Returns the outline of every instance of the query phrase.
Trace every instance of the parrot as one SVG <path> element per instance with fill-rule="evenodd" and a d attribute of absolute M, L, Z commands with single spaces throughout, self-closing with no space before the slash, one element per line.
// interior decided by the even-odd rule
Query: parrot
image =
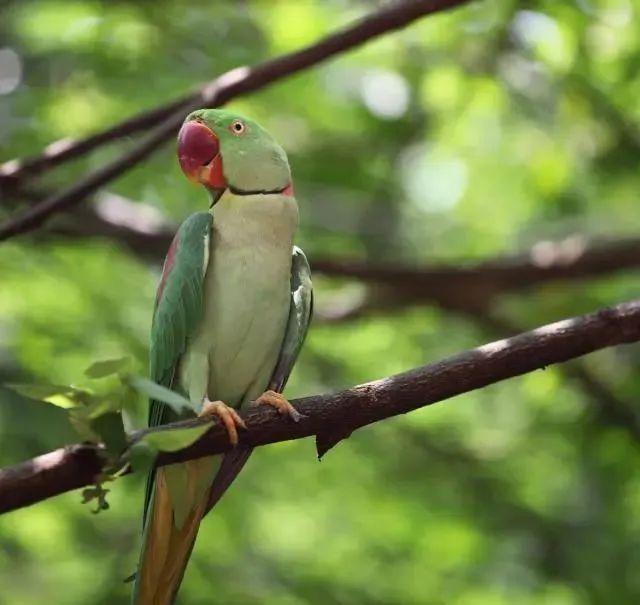
<path fill-rule="evenodd" d="M 143 519 L 142 546 L 131 599 L 132 605 L 169 605 L 174 603 L 203 517 L 213 508 L 241 470 L 252 452 L 250 447 L 239 445 L 239 430 L 246 428 L 239 412 L 252 403 L 270 405 L 295 422 L 302 417 L 282 393 L 306 337 L 312 313 L 313 293 L 309 263 L 301 249 L 293 244 L 298 222 L 298 211 L 287 154 L 274 138 L 255 121 L 223 109 L 203 109 L 190 112 L 179 130 L 177 148 L 179 165 L 188 179 L 204 187 L 208 194 L 209 208 L 191 215 L 180 225 L 166 255 L 155 301 L 150 340 L 150 379 L 184 396 L 191 403 L 190 415 L 212 417 L 223 423 L 233 448 L 226 453 L 152 469 L 148 478 Z M 168 405 L 152 400 L 149 409 L 149 426 L 158 426 L 180 419 Z"/>

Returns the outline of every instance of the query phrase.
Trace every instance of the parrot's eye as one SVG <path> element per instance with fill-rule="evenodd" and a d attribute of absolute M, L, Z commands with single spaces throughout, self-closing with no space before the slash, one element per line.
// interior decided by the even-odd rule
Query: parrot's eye
<path fill-rule="evenodd" d="M 230 128 L 231 132 L 236 135 L 241 135 L 245 132 L 246 128 L 244 123 L 240 120 L 235 120 L 231 123 Z"/>

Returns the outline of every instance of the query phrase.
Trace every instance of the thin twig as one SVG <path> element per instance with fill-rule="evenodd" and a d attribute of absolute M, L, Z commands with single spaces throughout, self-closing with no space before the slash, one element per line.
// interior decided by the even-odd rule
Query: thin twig
<path fill-rule="evenodd" d="M 62 139 L 48 145 L 40 154 L 25 158 L 9 160 L 0 165 L 0 186 L 14 187 L 27 177 L 31 175 L 41 175 L 45 172 L 63 163 L 84 155 L 105 144 L 118 139 L 153 127 L 188 105 L 195 95 L 187 95 L 168 103 L 137 114 L 113 126 L 78 140 Z"/>

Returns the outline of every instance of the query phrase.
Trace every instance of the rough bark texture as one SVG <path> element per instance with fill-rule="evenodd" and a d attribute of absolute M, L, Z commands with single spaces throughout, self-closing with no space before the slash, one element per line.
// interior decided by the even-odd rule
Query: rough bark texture
<path fill-rule="evenodd" d="M 599 349 L 640 340 L 640 299 L 601 310 L 591 314 L 562 321 L 467 351 L 443 360 L 333 394 L 326 394 L 302 398 L 292 402 L 304 417 L 298 424 L 281 418 L 276 411 L 263 406 L 249 409 L 244 417 L 249 429 L 241 435 L 241 444 L 255 446 L 316 435 L 319 456 L 359 428 L 380 420 L 411 411 L 500 381 L 572 359 Z M 37 502 L 53 495 L 90 484 L 94 481 L 102 466 L 99 450 L 84 445 L 74 445 L 0 471 L 0 512 L 5 512 Z M 223 452 L 229 449 L 226 432 L 217 424 L 196 444 L 179 452 L 159 455 L 158 464 L 165 464 Z M 200 422 L 195 420 L 176 424 L 182 426 Z M 136 433 L 131 439 L 136 440 L 143 433 Z"/>

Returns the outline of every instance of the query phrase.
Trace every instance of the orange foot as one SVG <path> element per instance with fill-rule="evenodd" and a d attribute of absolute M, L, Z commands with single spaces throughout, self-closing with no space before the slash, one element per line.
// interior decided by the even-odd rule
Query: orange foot
<path fill-rule="evenodd" d="M 290 417 L 295 422 L 299 422 L 303 416 L 303 415 L 299 413 L 283 395 L 272 390 L 266 390 L 261 396 L 256 399 L 256 403 L 269 405 L 276 408 L 281 415 Z"/>
<path fill-rule="evenodd" d="M 228 433 L 230 442 L 234 446 L 238 444 L 238 431 L 236 427 L 247 428 L 245 423 L 235 409 L 220 401 L 211 401 L 205 397 L 202 409 L 199 414 L 199 417 L 208 416 L 213 416 L 218 418 L 224 425 Z"/>

